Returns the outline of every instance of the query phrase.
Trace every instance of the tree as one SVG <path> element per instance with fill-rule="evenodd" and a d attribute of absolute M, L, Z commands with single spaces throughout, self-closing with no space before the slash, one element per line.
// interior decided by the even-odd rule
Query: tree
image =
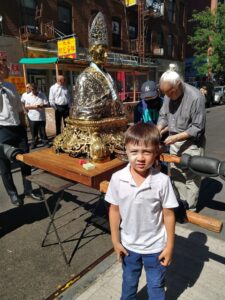
<path fill-rule="evenodd" d="M 194 11 L 191 21 L 194 25 L 194 31 L 193 36 L 188 36 L 189 44 L 191 44 L 194 50 L 194 64 L 199 74 L 199 75 L 203 75 L 208 74 L 212 72 L 218 76 L 225 73 L 225 4 L 218 4 L 217 10 L 213 14 L 210 9 L 211 8 L 207 8 L 203 11 L 199 12 Z"/>

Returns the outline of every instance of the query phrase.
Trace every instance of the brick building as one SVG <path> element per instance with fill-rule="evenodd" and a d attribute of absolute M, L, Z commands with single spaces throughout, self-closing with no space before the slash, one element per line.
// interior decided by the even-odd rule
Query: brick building
<path fill-rule="evenodd" d="M 44 0 L 9 0 L 0 2 L 0 14 L 2 18 L 0 25 L 1 34 L 0 39 L 0 51 L 7 51 L 8 59 L 12 66 L 17 70 L 17 74 L 10 74 L 19 77 L 26 77 L 28 81 L 37 83 L 42 90 L 48 93 L 48 88 L 54 81 L 57 72 L 64 74 L 72 88 L 79 73 L 88 63 L 88 25 L 98 11 L 102 11 L 106 18 L 109 35 L 109 59 L 106 67 L 117 82 L 120 95 L 122 100 L 138 100 L 141 84 L 147 79 L 157 80 L 161 74 L 168 66 L 171 61 L 176 62 L 182 71 L 186 44 L 186 0 L 167 0 L 163 1 L 155 0 L 128 0 L 124 1 L 114 0 L 109 1 L 91 0 Z M 57 57 L 57 39 L 62 39 L 73 36 L 77 37 L 77 60 L 62 59 L 56 63 L 42 64 L 25 64 L 23 70 L 21 64 L 16 67 L 21 57 L 32 58 L 37 57 L 42 58 Z"/>

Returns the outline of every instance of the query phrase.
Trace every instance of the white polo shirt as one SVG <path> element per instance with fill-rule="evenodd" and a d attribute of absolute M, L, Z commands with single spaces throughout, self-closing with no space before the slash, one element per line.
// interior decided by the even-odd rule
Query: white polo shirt
<path fill-rule="evenodd" d="M 24 99 L 24 104 L 29 106 L 30 105 L 47 105 L 48 103 L 46 96 L 41 92 L 38 92 L 37 96 L 32 93 L 27 94 L 27 95 Z M 45 121 L 45 111 L 44 107 L 40 108 L 30 109 L 28 111 L 28 116 L 31 121 Z"/>
<path fill-rule="evenodd" d="M 160 252 L 166 247 L 167 237 L 165 226 L 163 222 L 163 208 L 173 208 L 179 206 L 175 196 L 169 176 L 166 175 L 152 168 L 149 175 L 139 187 L 135 184 L 130 171 L 130 166 L 128 163 L 128 166 L 112 175 L 107 192 L 104 199 L 111 204 L 118 205 L 121 217 L 121 241 L 124 247 L 132 251 L 143 254 L 148 254 Z"/>
<path fill-rule="evenodd" d="M 25 103 L 27 98 L 29 97 L 30 93 L 24 92 L 21 97 L 21 102 L 24 103 Z"/>

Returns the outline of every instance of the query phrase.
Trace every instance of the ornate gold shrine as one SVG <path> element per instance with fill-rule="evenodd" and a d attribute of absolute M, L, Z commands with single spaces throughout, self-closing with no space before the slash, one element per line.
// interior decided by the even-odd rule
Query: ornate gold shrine
<path fill-rule="evenodd" d="M 124 133 L 127 129 L 128 121 L 125 116 L 121 117 L 106 118 L 99 120 L 89 120 L 75 119 L 70 117 L 66 119 L 66 126 L 63 132 L 55 138 L 53 144 L 53 148 L 56 152 L 60 152 L 60 151 L 71 154 L 72 156 L 77 157 L 83 156 L 90 159 L 94 161 L 99 161 L 104 160 L 114 153 L 120 158 L 124 151 Z"/>
<path fill-rule="evenodd" d="M 127 129 L 128 121 L 123 111 L 123 106 L 121 102 L 114 82 L 111 76 L 103 67 L 107 59 L 108 45 L 108 38 L 107 25 L 103 14 L 100 11 L 95 17 L 89 29 L 89 51 L 91 58 L 90 66 L 85 69 L 78 77 L 76 82 L 74 94 L 73 104 L 70 117 L 66 119 L 66 125 L 62 134 L 58 135 L 53 142 L 53 149 L 57 152 L 61 151 L 70 154 L 75 157 L 79 157 L 83 156 L 96 162 L 105 160 L 114 152 L 119 158 L 123 158 L 124 154 L 124 133 Z"/>

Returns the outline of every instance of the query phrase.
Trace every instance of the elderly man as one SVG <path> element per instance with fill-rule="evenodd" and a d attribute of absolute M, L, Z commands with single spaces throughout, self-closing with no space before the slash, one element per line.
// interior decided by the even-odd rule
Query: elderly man
<path fill-rule="evenodd" d="M 17 92 L 15 86 L 10 83 L 4 81 L 4 79 L 8 77 L 9 73 L 6 59 L 0 59 L 0 144 L 3 148 L 5 144 L 14 147 L 19 148 L 25 153 L 29 151 L 27 140 L 27 136 L 25 127 L 24 114 L 21 102 L 20 97 Z M 16 187 L 14 183 L 11 171 L 11 163 L 8 157 L 0 156 L 0 167 L 2 179 L 3 183 L 8 194 L 11 200 L 12 204 L 19 206 L 23 205 L 23 201 L 18 195 Z M 31 174 L 31 167 L 21 163 L 21 170 L 24 188 L 25 195 L 29 196 L 36 200 L 41 200 L 40 196 L 33 194 L 31 183 L 25 177 Z"/>
<path fill-rule="evenodd" d="M 165 139 L 164 144 L 170 146 L 170 153 L 180 156 L 184 153 L 194 156 L 195 155 L 204 155 L 205 137 L 205 121 L 206 117 L 205 112 L 205 101 L 204 97 L 199 90 L 194 87 L 183 82 L 182 78 L 174 69 L 174 65 L 170 65 L 170 69 L 164 73 L 162 75 L 160 79 L 160 88 L 165 97 L 158 121 L 157 125 L 160 132 L 168 126 L 169 136 Z M 171 177 L 176 190 L 180 199 L 188 202 L 189 209 L 196 210 L 196 208 L 201 180 L 201 177 L 193 173 L 188 169 L 183 169 L 171 163 Z"/>
<path fill-rule="evenodd" d="M 63 118 L 63 122 L 69 115 L 69 109 L 71 105 L 71 96 L 66 86 L 65 85 L 65 80 L 64 76 L 60 75 L 58 76 L 57 77 L 57 81 L 55 84 L 50 87 L 49 96 L 49 100 L 50 106 L 52 106 L 55 110 L 56 135 L 57 135 L 61 133 L 61 123 Z"/>

